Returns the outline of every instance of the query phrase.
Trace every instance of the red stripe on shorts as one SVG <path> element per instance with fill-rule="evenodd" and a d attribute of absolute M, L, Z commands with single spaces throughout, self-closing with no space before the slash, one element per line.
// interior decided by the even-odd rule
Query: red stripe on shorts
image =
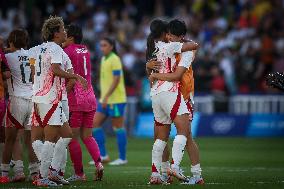
<path fill-rule="evenodd" d="M 54 104 L 53 104 L 51 108 L 47 113 L 43 120 L 42 125 L 45 127 L 53 114 L 55 111 L 58 105 L 58 103 Z"/>
<path fill-rule="evenodd" d="M 24 126 L 19 123 L 13 116 L 10 111 L 8 107 L 7 110 L 7 119 L 9 119 L 10 120 L 12 124 L 14 124 L 17 129 L 24 129 Z"/>
<path fill-rule="evenodd" d="M 180 105 L 181 101 L 181 93 L 178 89 L 178 93 L 175 104 L 174 104 L 172 109 L 170 115 L 171 120 L 173 121 L 177 115 Z"/>

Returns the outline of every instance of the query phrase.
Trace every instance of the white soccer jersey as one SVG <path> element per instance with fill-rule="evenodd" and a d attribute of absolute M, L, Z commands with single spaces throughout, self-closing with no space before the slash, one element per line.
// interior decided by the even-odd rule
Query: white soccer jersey
<path fill-rule="evenodd" d="M 29 99 L 31 99 L 33 93 L 31 92 L 33 91 L 32 86 L 32 78 L 30 66 L 29 61 L 29 51 L 22 49 L 21 49 L 14 52 L 6 54 L 5 56 L 7 60 L 7 62 L 11 72 L 11 78 L 9 78 L 7 83 L 8 85 L 8 91 L 10 96 L 15 96 L 24 98 Z"/>
<path fill-rule="evenodd" d="M 69 71 L 67 70 L 73 69 L 73 67 L 70 59 L 68 55 L 64 52 L 63 57 L 63 65 L 60 67 L 65 71 Z M 67 95 L 66 86 L 65 82 L 66 82 L 65 78 L 62 78 L 62 86 L 63 90 L 62 95 L 62 100 L 67 100 Z"/>
<path fill-rule="evenodd" d="M 169 73 L 174 72 L 174 71 L 177 66 L 177 64 L 175 60 L 175 54 L 177 53 L 181 53 L 182 46 L 183 44 L 179 42 L 173 42 L 167 43 L 160 41 L 155 43 L 155 52 L 154 52 L 157 59 L 157 60 L 162 62 L 162 66 L 160 70 L 159 69 L 159 73 Z M 151 89 L 151 91 L 150 95 L 152 96 L 164 91 L 175 92 L 178 90 L 179 85 L 179 81 L 175 82 L 171 82 L 158 80 L 159 81 L 156 81 Z"/>
<path fill-rule="evenodd" d="M 188 68 L 190 67 L 194 57 L 194 52 L 192 51 L 186 51 L 188 52 L 184 52 L 181 54 L 181 58 L 180 61 L 178 65 L 179 66 L 185 67 L 186 69 L 190 69 Z"/>
<path fill-rule="evenodd" d="M 62 98 L 62 91 L 61 78 L 57 76 L 54 76 L 51 66 L 53 64 L 58 64 L 62 65 L 63 61 L 64 51 L 60 46 L 53 42 L 46 42 L 34 48 L 30 49 L 30 53 L 31 57 L 35 59 L 35 72 L 33 88 L 33 95 L 32 99 L 34 103 L 53 104 L 58 103 Z"/>

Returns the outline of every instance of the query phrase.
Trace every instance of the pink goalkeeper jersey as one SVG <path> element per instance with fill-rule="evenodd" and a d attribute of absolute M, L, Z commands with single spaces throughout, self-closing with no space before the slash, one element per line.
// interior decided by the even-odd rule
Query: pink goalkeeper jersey
<path fill-rule="evenodd" d="M 90 54 L 86 46 L 85 45 L 77 44 L 72 44 L 65 48 L 64 50 L 71 60 L 72 65 L 73 67 L 74 73 L 80 75 L 86 79 L 88 83 L 88 89 L 84 90 L 81 85 L 77 82 L 74 87 L 72 91 L 68 93 L 68 99 L 70 111 L 91 111 L 96 110 L 96 100 L 94 92 L 92 87 L 91 80 L 91 67 Z"/>

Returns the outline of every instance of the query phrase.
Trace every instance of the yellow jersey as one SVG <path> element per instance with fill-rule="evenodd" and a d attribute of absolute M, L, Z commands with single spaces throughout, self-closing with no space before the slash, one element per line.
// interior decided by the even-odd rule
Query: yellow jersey
<path fill-rule="evenodd" d="M 101 93 L 100 102 L 102 102 L 111 85 L 113 81 L 114 76 L 120 76 L 119 84 L 118 85 L 108 99 L 108 104 L 111 104 L 126 103 L 126 93 L 124 81 L 124 77 L 123 73 L 122 64 L 120 59 L 115 53 L 111 52 L 109 55 L 102 57 L 100 68 L 100 87 Z"/>

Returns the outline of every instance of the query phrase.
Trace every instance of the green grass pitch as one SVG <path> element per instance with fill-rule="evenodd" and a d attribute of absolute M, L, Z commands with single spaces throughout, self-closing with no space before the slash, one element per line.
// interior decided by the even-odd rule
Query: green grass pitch
<path fill-rule="evenodd" d="M 63 188 L 100 188 L 107 189 L 130 188 L 204 188 L 229 189 L 236 188 L 240 189 L 247 188 L 284 188 L 284 138 L 200 138 L 196 140 L 199 145 L 201 157 L 201 163 L 203 170 L 203 174 L 206 184 L 203 186 L 182 186 L 176 181 L 171 185 L 151 186 L 147 185 L 151 171 L 151 149 L 153 140 L 149 139 L 142 139 L 130 138 L 128 142 L 128 164 L 124 166 L 114 167 L 106 165 L 103 181 L 99 182 L 92 181 L 94 172 L 94 167 L 87 164 L 90 158 L 85 148 L 83 148 L 84 154 L 84 169 L 88 178 L 88 182 L 83 182 L 71 183 L 71 185 Z M 117 158 L 117 148 L 115 138 L 109 138 L 107 141 L 107 147 L 110 157 L 113 159 Z M 0 185 L 0 188 L 30 188 L 34 186 L 27 182 L 25 183 L 13 183 Z M 182 164 L 182 166 L 186 173 L 189 174 L 189 161 L 186 152 Z M 66 177 L 70 176 L 72 172 L 71 162 L 68 159 Z"/>

